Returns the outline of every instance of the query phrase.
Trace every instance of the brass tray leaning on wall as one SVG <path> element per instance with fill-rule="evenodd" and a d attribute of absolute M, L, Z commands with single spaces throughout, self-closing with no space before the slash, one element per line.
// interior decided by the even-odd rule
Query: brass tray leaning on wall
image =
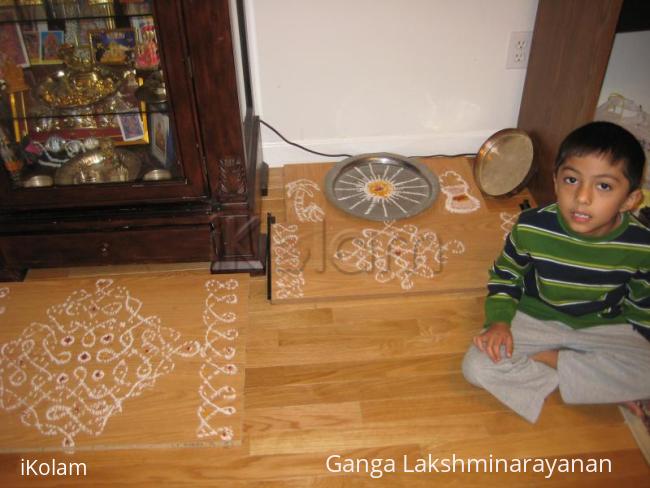
<path fill-rule="evenodd" d="M 478 188 L 488 197 L 506 197 L 514 195 L 523 189 L 534 173 L 533 156 L 533 144 L 527 133 L 519 129 L 509 128 L 497 132 L 484 142 L 477 154 L 473 172 Z"/>

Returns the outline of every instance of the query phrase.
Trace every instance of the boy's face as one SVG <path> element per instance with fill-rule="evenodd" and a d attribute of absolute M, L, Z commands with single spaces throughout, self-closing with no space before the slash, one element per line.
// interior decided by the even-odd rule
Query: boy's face
<path fill-rule="evenodd" d="M 620 222 L 620 213 L 633 209 L 640 201 L 642 193 L 638 190 L 629 193 L 630 185 L 624 174 L 622 163 L 612 165 L 606 156 L 595 154 L 594 155 L 576 156 L 567 159 L 558 170 L 554 178 L 555 189 L 559 209 L 565 221 L 574 232 L 587 236 L 597 237 L 605 235 L 616 228 Z"/>

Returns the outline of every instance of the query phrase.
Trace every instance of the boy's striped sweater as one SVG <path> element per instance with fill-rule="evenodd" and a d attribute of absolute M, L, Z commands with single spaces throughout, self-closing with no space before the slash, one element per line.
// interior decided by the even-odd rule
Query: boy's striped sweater
<path fill-rule="evenodd" d="M 650 231 L 626 212 L 621 225 L 607 235 L 595 238 L 575 234 L 563 220 L 556 203 L 548 206 L 523 212 L 506 240 L 504 249 L 489 272 L 488 295 L 485 306 L 486 326 L 498 321 L 510 323 L 517 310 L 542 320 L 558 320 L 576 329 L 599 325 L 629 322 L 650 341 Z"/>

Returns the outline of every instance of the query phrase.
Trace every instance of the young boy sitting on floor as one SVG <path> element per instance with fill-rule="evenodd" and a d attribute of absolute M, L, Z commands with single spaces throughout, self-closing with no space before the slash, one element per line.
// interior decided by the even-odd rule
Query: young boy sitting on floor
<path fill-rule="evenodd" d="M 629 131 L 611 123 L 595 121 L 573 131 L 561 144 L 555 165 L 554 180 L 557 203 L 523 212 L 507 238 L 503 251 L 491 269 L 485 308 L 485 330 L 475 337 L 463 361 L 463 374 L 468 381 L 489 391 L 498 399 L 530 422 L 537 421 L 546 397 L 559 386 L 562 400 L 575 404 L 623 403 L 648 424 L 647 411 L 650 395 L 650 232 L 629 213 L 642 199 L 640 187 L 645 157 L 642 147 Z"/>

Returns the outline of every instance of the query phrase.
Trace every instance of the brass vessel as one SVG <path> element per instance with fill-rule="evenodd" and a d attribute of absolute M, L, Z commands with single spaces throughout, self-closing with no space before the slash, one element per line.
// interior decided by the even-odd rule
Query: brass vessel
<path fill-rule="evenodd" d="M 72 158 L 58 169 L 55 174 L 55 185 L 72 185 L 98 183 L 126 182 L 135 180 L 140 172 L 141 160 L 137 155 L 128 150 L 116 149 L 110 139 L 101 140 L 99 149 L 88 151 Z"/>
<path fill-rule="evenodd" d="M 37 88 L 36 92 L 39 98 L 47 105 L 52 108 L 63 109 L 82 107 L 94 104 L 101 101 L 117 92 L 123 80 L 121 76 L 105 67 L 93 65 L 88 61 L 82 59 L 75 54 L 73 46 L 65 44 L 59 49 L 59 55 L 63 60 L 65 68 L 46 78 Z"/>

